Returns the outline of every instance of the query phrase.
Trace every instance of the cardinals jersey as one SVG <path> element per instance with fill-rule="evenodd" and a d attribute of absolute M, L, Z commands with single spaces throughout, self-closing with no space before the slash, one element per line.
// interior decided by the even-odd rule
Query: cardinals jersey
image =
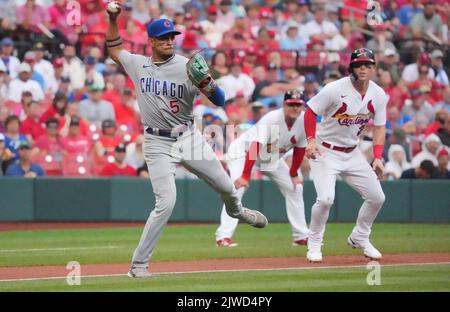
<path fill-rule="evenodd" d="M 382 88 L 370 80 L 366 95 L 362 96 L 353 86 L 350 77 L 345 77 L 328 84 L 306 104 L 315 113 L 322 116 L 322 121 L 319 125 L 317 131 L 317 138 L 319 142 L 325 142 L 335 146 L 346 147 L 352 147 L 358 144 L 360 135 L 371 118 L 374 120 L 374 125 L 378 126 L 385 125 L 386 121 L 386 108 L 388 97 Z"/>
<path fill-rule="evenodd" d="M 301 113 L 289 130 L 284 118 L 284 113 L 283 108 L 281 108 L 265 114 L 257 124 L 245 132 L 238 138 L 232 142 L 228 149 L 227 160 L 244 159 L 252 141 L 259 142 L 261 145 L 258 160 L 257 162 L 261 168 L 267 171 L 274 170 L 277 168 L 276 162 L 295 146 L 298 147 L 306 147 L 306 136 L 304 128 L 304 112 Z"/>

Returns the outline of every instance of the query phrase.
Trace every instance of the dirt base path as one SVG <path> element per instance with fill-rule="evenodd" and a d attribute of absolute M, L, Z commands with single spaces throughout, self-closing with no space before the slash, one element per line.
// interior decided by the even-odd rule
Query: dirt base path
<path fill-rule="evenodd" d="M 206 260 L 192 261 L 162 262 L 152 263 L 150 269 L 152 273 L 187 272 L 223 271 L 244 270 L 269 269 L 301 268 L 318 267 L 339 267 L 365 265 L 369 260 L 361 255 L 352 255 L 348 256 L 327 256 L 322 263 L 316 264 L 308 263 L 305 258 L 266 258 L 234 259 Z M 65 277 L 69 271 L 63 266 L 36 266 L 32 267 L 0 267 L 0 280 L 33 279 L 59 277 Z M 450 263 L 450 253 L 420 253 L 416 254 L 388 254 L 384 255 L 380 263 L 386 265 L 442 263 Z M 81 276 L 98 275 L 110 275 L 125 274 L 129 268 L 129 264 L 81 264 Z"/>

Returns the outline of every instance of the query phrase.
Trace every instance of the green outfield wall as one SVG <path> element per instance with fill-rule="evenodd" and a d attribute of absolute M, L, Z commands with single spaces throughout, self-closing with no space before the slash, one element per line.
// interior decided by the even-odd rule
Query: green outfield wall
<path fill-rule="evenodd" d="M 114 178 L 110 179 L 79 179 L 57 178 L 20 179 L 1 177 L 0 182 L 0 221 L 142 221 L 147 219 L 155 200 L 150 181 L 146 179 Z M 438 180 L 428 181 L 403 180 L 381 182 L 386 196 L 386 202 L 378 217 L 376 222 L 417 222 L 450 223 L 450 181 Z M 201 180 L 177 180 L 177 202 L 170 221 L 211 221 L 215 222 L 219 220 L 222 204 L 219 196 Z M 244 197 L 244 206 L 263 211 L 271 222 L 287 222 L 284 199 L 275 184 L 269 181 L 251 181 L 251 187 Z M 330 213 L 329 221 L 347 222 L 355 220 L 363 200 L 358 193 L 342 182 L 337 181 L 335 202 Z M 306 217 L 310 221 L 311 207 L 315 200 L 316 195 L 312 181 L 306 181 L 304 187 L 304 197 Z"/>

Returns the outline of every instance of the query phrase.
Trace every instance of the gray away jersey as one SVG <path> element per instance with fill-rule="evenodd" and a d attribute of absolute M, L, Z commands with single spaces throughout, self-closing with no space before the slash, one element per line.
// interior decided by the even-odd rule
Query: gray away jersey
<path fill-rule="evenodd" d="M 200 91 L 192 83 L 189 79 L 186 72 L 186 64 L 188 60 L 186 57 L 176 54 L 167 62 L 159 66 L 152 63 L 150 58 L 142 55 L 132 54 L 126 50 L 122 50 L 119 55 L 119 60 L 126 71 L 133 81 L 143 124 L 148 127 L 164 129 L 169 129 L 193 119 L 193 101 Z"/>

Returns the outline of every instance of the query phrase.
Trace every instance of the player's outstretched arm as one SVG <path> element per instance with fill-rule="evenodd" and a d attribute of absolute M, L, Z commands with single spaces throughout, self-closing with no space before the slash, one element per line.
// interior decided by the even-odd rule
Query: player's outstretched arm
<path fill-rule="evenodd" d="M 120 52 L 123 50 L 122 40 L 119 34 L 118 26 L 117 21 L 118 16 L 120 15 L 121 9 L 120 3 L 116 1 L 113 1 L 108 4 L 107 8 L 107 12 L 109 15 L 109 20 L 106 37 L 106 44 L 109 56 L 117 63 L 120 64 L 119 57 Z"/>

